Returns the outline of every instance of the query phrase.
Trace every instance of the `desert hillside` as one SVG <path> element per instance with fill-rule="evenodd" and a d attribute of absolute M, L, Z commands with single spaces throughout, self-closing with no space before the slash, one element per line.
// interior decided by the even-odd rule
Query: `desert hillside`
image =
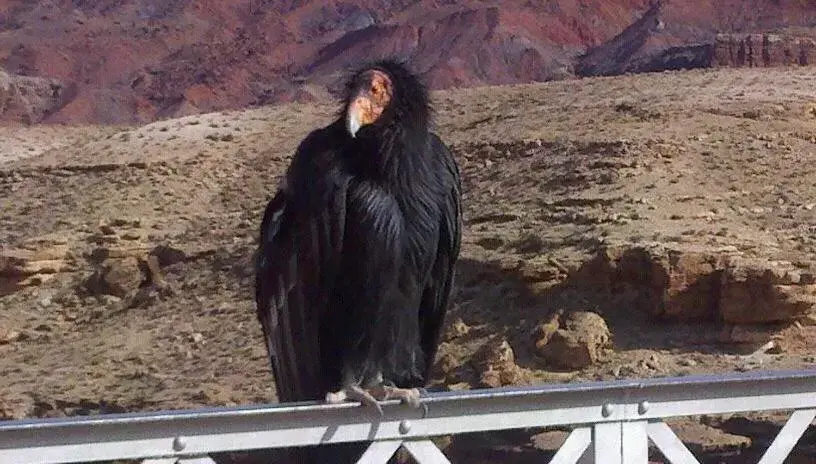
<path fill-rule="evenodd" d="M 811 0 L 626 0 L 446 1 L 386 2 L 374 1 L 194 0 L 54 1 L 0 0 L 0 65 L 12 78 L 0 76 L 0 121 L 64 123 L 145 123 L 161 119 L 276 102 L 304 102 L 321 100 L 348 66 L 385 54 L 407 57 L 434 89 L 547 81 L 574 77 L 714 66 L 769 66 L 811 64 L 816 60 L 816 43 L 813 39 L 816 11 Z"/>
<path fill-rule="evenodd" d="M 816 366 L 813 348 L 816 337 L 816 186 L 816 68 L 705 70 L 434 92 L 438 131 L 454 150 L 464 175 L 465 232 L 454 302 L 436 367 L 435 386 L 452 389 Z M 298 141 L 312 128 L 329 122 L 336 108 L 331 100 L 189 116 L 132 127 L 99 126 L 0 128 L 0 417 L 11 418 L 274 402 L 275 391 L 253 305 L 251 259 L 261 212 Z M 671 425 L 708 462 L 742 463 L 760 449 L 779 426 L 781 416 L 680 419 Z M 446 451 L 461 462 L 533 462 L 535 449 L 553 450 L 564 437 L 560 431 L 455 439 Z M 816 450 L 812 432 L 803 440 L 792 463 L 814 462 Z"/>

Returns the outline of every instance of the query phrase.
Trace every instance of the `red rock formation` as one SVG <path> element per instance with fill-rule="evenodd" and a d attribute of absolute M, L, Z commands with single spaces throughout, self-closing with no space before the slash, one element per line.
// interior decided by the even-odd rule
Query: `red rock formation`
<path fill-rule="evenodd" d="M 75 88 L 64 84 L 54 79 L 12 75 L 0 70 L 0 120 L 7 120 L 21 122 L 25 124 L 37 123 L 58 110 L 75 95 Z"/>
<path fill-rule="evenodd" d="M 719 34 L 716 39 L 713 66 L 751 67 L 764 67 L 784 65 L 808 65 L 816 63 L 816 39 L 808 37 L 801 37 L 777 34 Z"/>
<path fill-rule="evenodd" d="M 661 6 L 660 2 L 655 2 L 639 19 L 625 29 L 621 33 L 602 45 L 595 47 L 579 58 L 576 68 L 577 75 L 586 76 L 616 75 L 626 72 L 632 67 L 632 63 L 647 43 L 651 37 L 663 30 L 664 25 L 660 18 Z"/>
<path fill-rule="evenodd" d="M 47 118 L 45 122 L 92 122 L 115 123 L 143 122 L 163 117 L 273 102 L 311 99 L 311 88 L 333 84 L 344 67 L 377 56 L 394 53 L 410 58 L 433 88 L 525 82 L 571 76 L 576 57 L 611 40 L 644 15 L 651 0 L 534 0 L 523 2 L 446 1 L 304 0 L 181 0 L 171 2 L 126 0 L 97 2 L 0 0 L 0 65 L 12 74 L 52 78 L 77 87 L 76 98 Z M 664 30 L 637 35 L 637 48 L 625 43 L 614 49 L 635 52 L 622 58 L 626 72 L 703 62 L 709 51 L 686 46 L 714 43 L 716 32 L 749 32 L 816 23 L 816 12 L 811 3 L 797 0 L 701 0 L 686 2 L 664 0 L 659 17 Z"/>

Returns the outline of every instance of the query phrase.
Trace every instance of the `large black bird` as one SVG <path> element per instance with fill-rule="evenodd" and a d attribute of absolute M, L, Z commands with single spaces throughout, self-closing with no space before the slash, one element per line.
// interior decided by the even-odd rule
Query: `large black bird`
<path fill-rule="evenodd" d="M 310 133 L 300 144 L 274 198 L 268 203 L 262 220 L 256 266 L 256 301 L 280 401 L 323 400 L 330 402 L 359 401 L 382 412 L 377 401 L 394 398 L 418 407 L 420 389 L 425 385 L 436 353 L 441 326 L 447 309 L 461 238 L 460 176 L 453 154 L 429 127 L 431 112 L 428 93 L 422 82 L 401 63 L 385 59 L 356 71 L 347 83 L 341 114 L 333 123 Z"/>

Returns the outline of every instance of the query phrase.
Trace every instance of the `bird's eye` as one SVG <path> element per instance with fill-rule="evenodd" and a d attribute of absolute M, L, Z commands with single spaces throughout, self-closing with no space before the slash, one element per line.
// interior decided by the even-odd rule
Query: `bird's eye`
<path fill-rule="evenodd" d="M 379 94 L 381 91 L 380 87 L 372 84 L 371 91 L 374 95 L 379 95 Z"/>

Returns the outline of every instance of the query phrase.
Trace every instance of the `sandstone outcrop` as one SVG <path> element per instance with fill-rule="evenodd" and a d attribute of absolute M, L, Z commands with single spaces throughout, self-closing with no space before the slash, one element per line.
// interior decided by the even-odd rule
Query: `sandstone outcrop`
<path fill-rule="evenodd" d="M 718 34 L 715 41 L 712 66 L 749 67 L 764 67 L 797 65 L 804 66 L 816 63 L 816 38 L 786 34 L 735 34 Z"/>
<path fill-rule="evenodd" d="M 25 287 L 38 285 L 52 278 L 56 273 L 76 270 L 76 259 L 70 251 L 66 240 L 58 237 L 45 237 L 41 239 L 32 239 L 24 247 L 17 249 L 7 249 L 0 247 L 0 296 L 13 292 Z"/>
<path fill-rule="evenodd" d="M 725 322 L 736 324 L 753 324 L 789 321 L 803 316 L 816 306 L 816 280 L 813 273 L 797 269 L 790 263 L 771 262 L 764 260 L 732 258 L 723 271 L 720 283 L 719 314 Z"/>
<path fill-rule="evenodd" d="M 146 239 L 146 234 L 142 229 L 138 220 L 132 221 L 120 219 L 100 224 L 98 232 L 89 239 L 99 245 L 90 252 L 88 258 L 93 265 L 94 271 L 86 280 L 85 287 L 92 295 L 112 295 L 122 299 L 136 296 L 140 289 L 145 288 L 156 290 L 165 290 L 167 286 L 160 268 L 183 261 L 186 257 L 185 252 L 168 245 L 151 246 Z M 143 300 L 144 295 L 136 300 Z"/>
<path fill-rule="evenodd" d="M 163 291 L 168 288 L 160 269 L 185 260 L 187 256 L 182 250 L 167 244 L 156 245 L 149 243 L 146 233 L 137 221 L 118 219 L 101 223 L 96 231 L 86 236 L 81 235 L 71 238 L 57 234 L 31 238 L 15 249 L 0 247 L 0 296 L 13 293 L 27 287 L 40 285 L 61 273 L 89 272 L 81 287 L 92 295 L 108 295 L 120 298 L 132 296 L 142 287 Z"/>
<path fill-rule="evenodd" d="M 607 247 L 573 275 L 576 285 L 590 286 L 610 295 L 618 307 L 628 307 L 649 313 L 661 319 L 680 321 L 722 321 L 729 324 L 752 324 L 788 322 L 807 317 L 816 305 L 816 282 L 812 270 L 799 268 L 788 262 L 757 258 L 747 259 L 732 251 L 690 250 L 627 245 Z"/>

